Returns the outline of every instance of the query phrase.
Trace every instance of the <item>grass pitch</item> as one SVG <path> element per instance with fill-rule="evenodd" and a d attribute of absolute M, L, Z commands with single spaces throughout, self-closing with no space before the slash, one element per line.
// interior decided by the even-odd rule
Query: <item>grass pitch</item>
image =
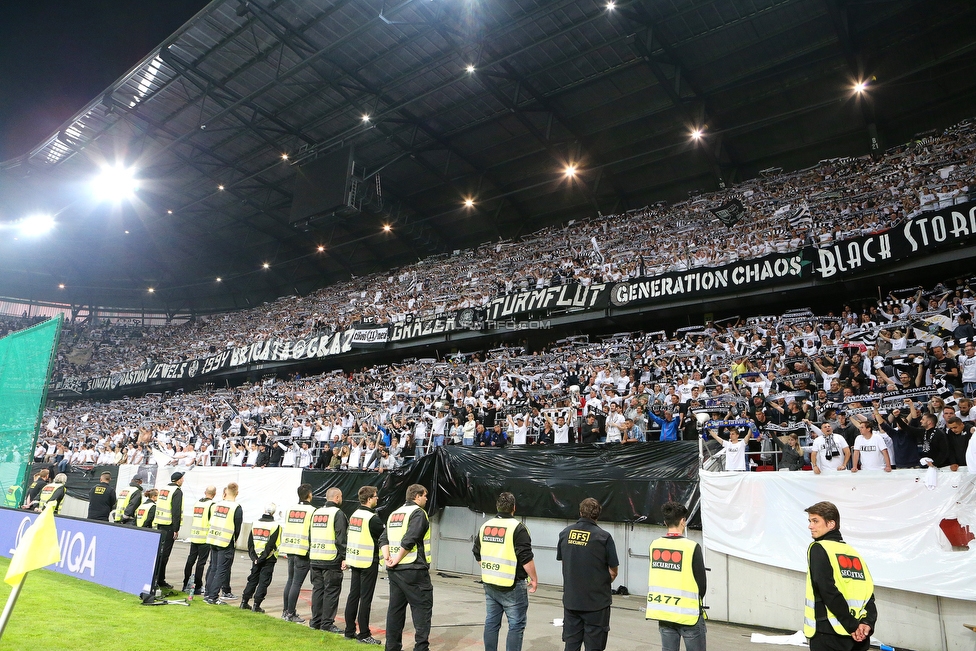
<path fill-rule="evenodd" d="M 40 570 L 29 573 L 0 644 L 0 649 L 38 649 L 55 647 L 77 651 L 145 651 L 149 649 L 165 649 L 169 651 L 239 651 L 243 649 L 287 649 L 291 651 L 351 651 L 364 646 L 338 635 L 325 633 L 269 616 L 241 610 L 236 605 L 208 606 L 198 596 L 190 606 L 142 606 L 139 599 L 132 595 L 48 571 Z M 0 581 L 0 603 L 5 603 L 12 587 Z M 0 557 L 0 578 L 5 575 L 9 560 Z"/>

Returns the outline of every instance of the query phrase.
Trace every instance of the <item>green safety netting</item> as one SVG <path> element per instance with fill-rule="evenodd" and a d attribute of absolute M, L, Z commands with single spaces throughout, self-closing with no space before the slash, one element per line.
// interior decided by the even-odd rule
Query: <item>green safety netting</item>
<path fill-rule="evenodd" d="M 28 471 L 32 462 L 46 397 L 47 389 L 61 330 L 62 320 L 60 316 L 27 329 L 15 332 L 0 340 L 0 489 L 4 494 L 4 506 L 19 506 Z"/>

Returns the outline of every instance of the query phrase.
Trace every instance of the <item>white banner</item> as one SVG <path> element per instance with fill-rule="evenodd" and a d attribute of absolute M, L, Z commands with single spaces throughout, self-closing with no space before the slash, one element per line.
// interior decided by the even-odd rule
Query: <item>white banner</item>
<path fill-rule="evenodd" d="M 823 500 L 834 502 L 840 511 L 842 537 L 865 557 L 877 585 L 899 590 L 976 601 L 976 541 L 971 541 L 969 551 L 953 551 L 948 539 L 939 526 L 943 519 L 957 519 L 960 526 L 976 532 L 976 476 L 963 469 L 953 473 L 947 469 L 939 472 L 936 488 L 926 487 L 926 470 L 898 470 L 891 472 L 836 472 L 819 475 L 809 472 L 701 472 L 701 506 L 704 544 L 708 549 L 767 565 L 806 572 L 806 550 L 811 541 L 804 508 Z"/>
<path fill-rule="evenodd" d="M 186 473 L 182 487 L 184 498 L 183 502 L 184 520 L 192 516 L 192 503 L 202 498 L 207 485 L 216 486 L 216 500 L 221 498 L 223 488 L 232 481 L 239 484 L 239 494 L 236 501 L 242 506 L 244 522 L 253 522 L 259 519 L 268 503 L 273 502 L 281 509 L 298 502 L 297 489 L 301 483 L 302 468 L 253 468 L 230 466 L 199 466 L 187 469 L 181 466 L 167 466 L 157 473 L 154 468 L 151 482 L 144 484 L 144 488 L 165 486 L 173 472 L 182 471 Z M 119 469 L 116 491 L 127 486 L 139 466 L 121 465 Z"/>

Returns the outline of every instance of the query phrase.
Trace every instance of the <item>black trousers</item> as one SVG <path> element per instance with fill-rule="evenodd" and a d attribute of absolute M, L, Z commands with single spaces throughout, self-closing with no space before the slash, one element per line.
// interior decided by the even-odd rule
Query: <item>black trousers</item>
<path fill-rule="evenodd" d="M 312 613 L 309 625 L 313 629 L 327 629 L 334 625 L 340 597 L 343 577 L 341 569 L 337 567 L 329 567 L 317 566 L 313 563 L 310 569 L 312 587 L 311 603 Z"/>
<path fill-rule="evenodd" d="M 866 639 L 862 642 L 856 642 L 851 636 L 842 636 L 837 634 L 817 632 L 809 641 L 810 651 L 868 651 L 870 644 L 870 638 Z"/>
<path fill-rule="evenodd" d="M 268 588 L 272 580 L 277 560 L 273 555 L 260 563 L 252 563 L 252 565 L 242 597 L 242 603 L 247 603 L 253 597 L 255 606 L 259 606 L 264 600 L 266 596 Z"/>
<path fill-rule="evenodd" d="M 286 613 L 295 613 L 298 599 L 302 585 L 309 572 L 310 562 L 308 557 L 297 556 L 289 554 L 287 557 L 288 567 L 288 574 L 283 594 L 283 611 Z"/>
<path fill-rule="evenodd" d="M 360 639 L 364 639 L 371 636 L 369 625 L 371 606 L 378 574 L 378 562 L 374 560 L 373 565 L 368 568 L 351 568 L 351 575 L 349 592 L 344 612 L 344 616 L 346 624 L 344 633 L 346 637 L 356 637 Z M 356 632 L 357 621 L 359 631 L 358 636 Z"/>
<path fill-rule="evenodd" d="M 184 573 L 183 586 L 186 587 L 190 583 L 191 573 L 194 577 L 194 583 L 191 587 L 195 594 L 202 594 L 205 567 L 210 555 L 210 546 L 206 544 L 191 543 L 189 549 L 187 560 L 184 569 Z"/>
<path fill-rule="evenodd" d="M 402 633 L 405 622 L 407 605 L 409 604 L 415 633 L 414 651 L 429 651 L 429 639 L 433 602 L 433 591 L 428 569 L 409 569 L 397 570 L 388 571 L 390 586 L 390 594 L 386 624 L 387 636 L 385 651 L 402 651 Z"/>
<path fill-rule="evenodd" d="M 609 630 L 610 614 L 610 607 L 597 611 L 577 611 L 564 608 L 562 635 L 564 643 L 564 651 L 579 651 L 581 646 L 585 646 L 586 651 L 601 651 L 606 648 Z"/>
<path fill-rule="evenodd" d="M 168 563 L 174 544 L 174 536 L 171 530 L 161 529 L 162 533 L 160 545 L 160 551 L 157 566 L 157 581 L 160 583 L 165 582 L 166 571 Z"/>
<path fill-rule="evenodd" d="M 219 595 L 221 588 L 225 588 L 229 581 L 230 571 L 234 558 L 235 549 L 232 543 L 226 547 L 211 546 L 210 563 L 207 574 L 205 597 L 209 599 L 216 599 Z"/>

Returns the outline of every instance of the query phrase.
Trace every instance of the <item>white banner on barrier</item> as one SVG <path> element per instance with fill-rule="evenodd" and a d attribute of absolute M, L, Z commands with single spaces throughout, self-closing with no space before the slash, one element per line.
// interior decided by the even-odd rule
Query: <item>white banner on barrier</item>
<path fill-rule="evenodd" d="M 186 472 L 182 488 L 184 495 L 184 520 L 192 513 L 192 503 L 202 498 L 207 486 L 212 485 L 217 489 L 216 499 L 220 499 L 223 487 L 232 482 L 238 483 L 240 490 L 237 500 L 242 506 L 244 522 L 252 522 L 259 519 L 268 503 L 273 502 L 281 509 L 298 502 L 297 489 L 301 483 L 302 468 L 254 468 L 230 466 L 199 466 L 188 469 L 180 466 L 166 466 L 159 470 L 153 469 L 152 481 L 146 484 L 144 488 L 165 486 L 173 472 L 180 471 Z M 139 466 L 124 465 L 119 467 L 119 472 L 116 490 L 128 485 Z"/>
<path fill-rule="evenodd" d="M 970 549 L 954 551 L 940 525 L 943 519 L 956 519 L 961 526 L 976 532 L 976 475 L 961 472 L 939 471 L 937 487 L 930 489 L 925 485 L 925 471 L 907 469 L 890 472 L 837 472 L 819 475 L 810 472 L 746 473 L 701 471 L 701 507 L 705 548 L 762 564 L 806 572 L 806 550 L 811 541 L 804 508 L 823 500 L 834 502 L 840 511 L 843 538 L 865 557 L 877 585 L 899 590 L 976 601 L 976 540 L 969 543 Z"/>

